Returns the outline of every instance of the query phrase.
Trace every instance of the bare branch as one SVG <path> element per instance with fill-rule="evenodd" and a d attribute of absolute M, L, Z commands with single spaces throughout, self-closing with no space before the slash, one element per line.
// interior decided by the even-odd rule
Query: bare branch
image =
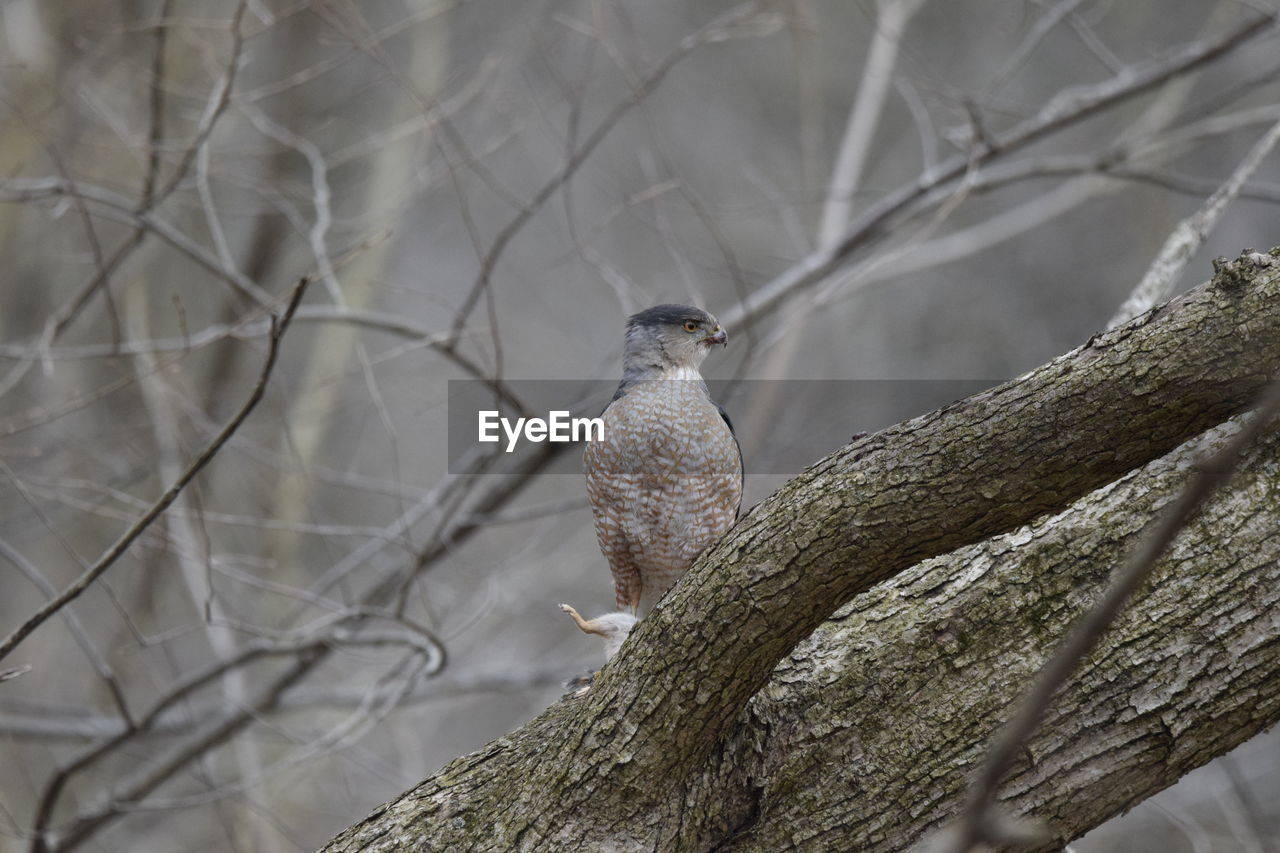
<path fill-rule="evenodd" d="M 174 500 L 185 486 L 212 460 L 227 441 L 240 427 L 262 398 L 277 357 L 281 340 L 309 282 L 304 278 L 294 289 L 284 310 L 270 335 L 268 353 L 257 382 L 246 401 L 218 435 L 188 466 L 179 477 L 130 528 L 125 531 L 107 551 L 74 582 L 56 597 L 47 603 L 0 642 L 0 661 L 32 632 L 68 603 L 78 597 L 119 558 L 138 537 Z"/>
<path fill-rule="evenodd" d="M 109 190 L 79 181 L 67 181 L 57 178 L 0 180 L 0 201 L 19 201 L 62 196 L 83 198 L 102 206 L 102 215 L 110 219 L 136 225 L 152 233 L 231 286 L 234 291 L 255 305 L 265 307 L 272 304 L 273 298 L 255 282 L 237 270 L 225 267 L 218 258 L 185 233 L 153 213 L 137 211 L 127 198 Z"/>
<path fill-rule="evenodd" d="M 1134 66 L 1100 84 L 1067 90 L 1054 97 L 1037 115 L 977 146 L 967 154 L 954 156 L 940 164 L 935 171 L 885 196 L 853 221 L 841 239 L 828 249 L 819 249 L 787 269 L 784 273 L 756 289 L 745 303 L 721 314 L 722 322 L 731 327 L 768 312 L 788 296 L 824 280 L 854 252 L 892 230 L 893 224 L 917 211 L 914 204 L 935 189 L 962 177 L 968 170 L 999 155 L 1011 153 L 1047 135 L 1081 121 L 1109 107 L 1219 59 L 1250 39 L 1259 37 L 1274 26 L 1275 15 L 1257 17 L 1213 39 L 1192 42 L 1162 58 Z"/>
<path fill-rule="evenodd" d="M 638 83 L 634 85 L 632 95 L 614 107 L 592 130 L 554 176 L 540 187 L 525 206 L 496 235 L 482 259 L 479 271 L 457 314 L 452 331 L 455 337 L 460 335 L 472 311 L 489 283 L 494 269 L 510 243 L 523 229 L 535 214 L 561 187 L 567 183 L 628 112 L 656 89 L 673 69 L 690 53 L 703 44 L 723 39 L 727 28 L 739 19 L 756 15 L 758 3 L 746 2 L 709 22 L 696 32 L 685 37 L 677 47 Z"/>
<path fill-rule="evenodd" d="M 1254 146 L 1229 177 L 1192 216 L 1181 221 L 1170 235 L 1142 279 L 1108 323 L 1108 327 L 1114 327 L 1150 309 L 1167 298 L 1192 255 L 1198 250 L 1249 179 L 1280 140 L 1280 122 L 1276 122 Z"/>
<path fill-rule="evenodd" d="M 1057 0 L 1044 15 L 1039 18 L 1023 40 L 992 76 L 984 86 L 984 95 L 998 91 L 1010 77 L 1019 71 L 1048 34 L 1065 18 L 1073 16 L 1083 0 Z M 1112 68 L 1113 73 L 1118 73 L 1118 69 Z"/>
<path fill-rule="evenodd" d="M 893 74 L 904 33 L 911 20 L 923 5 L 924 0 L 880 0 L 871 44 L 859 78 L 859 87 L 848 120 L 832 174 L 816 242 L 817 246 L 824 249 L 835 245 L 844 235 L 854 208 L 854 197 L 861 185 L 863 172 L 871 150 L 871 142 L 884 109 L 884 103 L 893 81 Z"/>

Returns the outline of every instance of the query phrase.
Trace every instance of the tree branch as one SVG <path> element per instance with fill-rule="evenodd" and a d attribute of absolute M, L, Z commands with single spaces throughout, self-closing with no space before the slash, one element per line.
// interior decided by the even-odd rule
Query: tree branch
<path fill-rule="evenodd" d="M 948 842 L 950 849 L 963 853 L 982 841 L 1004 844 L 1004 839 L 991 836 L 992 816 L 989 812 L 991 797 L 1028 739 L 1048 710 L 1056 693 L 1103 636 L 1137 589 L 1147 580 L 1161 556 L 1217 490 L 1229 480 L 1245 448 L 1269 427 L 1280 408 L 1280 385 L 1273 383 L 1260 407 L 1248 424 L 1210 457 L 1195 463 L 1188 485 L 1163 513 L 1153 531 L 1139 544 L 1097 605 L 1086 614 L 1038 675 L 1033 686 L 995 742 L 972 787 L 954 838 Z"/>
<path fill-rule="evenodd" d="M 331 850 L 361 849 L 359 839 L 387 833 L 392 824 L 432 847 L 475 844 L 480 832 L 501 846 L 547 849 L 643 838 L 672 796 L 689 794 L 694 777 L 724 753 L 726 738 L 750 699 L 764 687 L 779 660 L 842 603 L 919 561 L 1002 532 L 1066 505 L 1245 408 L 1280 365 L 1280 264 L 1265 256 L 1243 258 L 1197 289 L 1014 381 L 855 442 L 822 460 L 761 504 L 700 559 L 677 587 L 642 621 L 585 698 L 553 707 L 518 732 L 450 765 L 408 795 L 408 802 L 347 831 Z M 697 850 L 694 835 L 675 835 L 681 845 Z M 470 821 L 481 812 L 491 817 L 483 831 Z"/>
<path fill-rule="evenodd" d="M 278 320 L 273 320 L 267 356 L 257 381 L 248 398 L 237 413 L 189 465 L 169 488 L 81 576 L 61 593 L 47 603 L 0 642 L 0 661 L 4 658 L 31 633 L 67 604 L 77 598 L 113 564 L 148 527 L 177 497 L 182 490 L 217 454 L 222 447 L 241 426 L 261 400 L 277 358 L 280 342 L 292 319 L 308 283 L 304 278 L 295 288 L 283 313 Z"/>
<path fill-rule="evenodd" d="M 753 292 L 744 303 L 718 315 L 726 327 L 736 327 L 768 312 L 786 298 L 824 280 L 870 241 L 893 230 L 893 226 L 928 204 L 935 192 L 999 155 L 1012 153 L 1064 127 L 1070 126 L 1112 106 L 1223 57 L 1242 44 L 1274 27 L 1275 14 L 1256 17 L 1212 40 L 1198 40 L 1160 58 L 1130 68 L 1097 85 L 1066 89 L 1058 94 L 1035 115 L 987 141 L 976 142 L 974 149 L 948 158 L 932 172 L 887 194 L 851 222 L 844 235 L 831 246 L 820 248 Z"/>
<path fill-rule="evenodd" d="M 738 853 L 792 849 L 850 849 L 875 853 L 906 850 L 963 810 L 968 783 L 1005 717 L 1073 624 L 1089 611 L 1129 552 L 1149 535 L 1152 520 L 1182 493 L 1189 466 L 1237 436 L 1240 424 L 1228 423 L 1056 514 L 1024 528 L 925 562 L 851 601 L 780 664 L 726 739 L 727 766 L 700 776 L 693 799 L 716 795 L 741 812 L 739 833 L 716 849 Z M 1003 810 L 1044 823 L 1051 837 L 1036 849 L 1059 851 L 1066 842 L 1153 795 L 1190 771 L 1280 721 L 1280 643 L 1275 642 L 1280 566 L 1275 558 L 1280 507 L 1271 496 L 1280 465 L 1280 435 L 1271 433 L 1245 452 L 1230 491 L 1214 497 L 1156 565 L 1154 574 L 1061 691 L 1040 727 L 1021 751 L 999 794 Z"/>

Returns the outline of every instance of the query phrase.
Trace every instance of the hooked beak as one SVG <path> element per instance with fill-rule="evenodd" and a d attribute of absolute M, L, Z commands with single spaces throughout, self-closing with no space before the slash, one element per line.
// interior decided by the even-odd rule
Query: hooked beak
<path fill-rule="evenodd" d="M 727 332 L 721 328 L 717 328 L 715 332 L 703 339 L 703 342 L 709 346 L 717 344 L 722 345 L 727 345 Z"/>

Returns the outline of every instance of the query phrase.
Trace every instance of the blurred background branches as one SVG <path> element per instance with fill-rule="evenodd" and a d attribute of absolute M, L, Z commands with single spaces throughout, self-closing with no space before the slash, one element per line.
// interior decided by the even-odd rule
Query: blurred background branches
<path fill-rule="evenodd" d="M 510 379 L 608 379 L 617 373 L 624 315 L 660 301 L 697 302 L 725 321 L 733 342 L 706 365 L 713 378 L 998 380 L 1029 370 L 1104 329 L 1180 222 L 1193 215 L 1280 120 L 1280 53 L 1270 4 L 1037 0 L 1019 3 L 901 0 L 650 3 L 448 0 L 0 1 L 0 635 L 8 636 L 76 583 L 133 527 L 132 543 L 0 660 L 0 849 L 308 850 L 446 761 L 512 728 L 542 708 L 597 655 L 554 607 L 561 599 L 605 609 L 613 596 L 576 477 L 547 473 L 562 445 L 534 445 L 500 478 L 485 453 L 447 459 L 447 379 L 481 379 L 510 402 Z M 1259 740 L 1079 845 L 1080 850 L 1247 849 L 1277 827 L 1259 792 L 1280 779 L 1280 748 Z M 1167 293 L 1208 277 L 1209 258 L 1279 243 L 1280 163 L 1263 156 L 1162 286 Z M 728 397 L 751 470 L 778 455 L 815 459 L 834 448 L 812 441 L 780 382 L 766 393 Z M 283 337 L 273 322 L 302 278 L 313 281 Z M 153 522 L 147 512 L 208 448 L 215 449 Z M 846 433 L 880 426 L 890 401 L 870 398 Z M 786 478 L 760 475 L 748 478 L 747 507 Z M 261 402 L 242 410 L 261 378 Z"/>

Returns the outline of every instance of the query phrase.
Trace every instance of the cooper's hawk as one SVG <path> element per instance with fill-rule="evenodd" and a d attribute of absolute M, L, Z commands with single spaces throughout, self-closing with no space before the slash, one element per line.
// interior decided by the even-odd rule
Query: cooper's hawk
<path fill-rule="evenodd" d="M 713 344 L 727 344 L 727 336 L 714 317 L 701 309 L 679 305 L 660 305 L 632 316 L 627 323 L 622 382 L 603 415 L 604 438 L 588 443 L 584 456 L 588 494 L 598 540 L 614 577 L 617 605 L 630 613 L 643 616 L 686 571 L 701 551 L 727 531 L 737 516 L 744 480 L 740 450 L 726 414 L 710 397 L 698 369 Z M 600 620 L 586 622 L 578 617 L 579 628 L 608 637 L 603 631 L 588 628 Z"/>

